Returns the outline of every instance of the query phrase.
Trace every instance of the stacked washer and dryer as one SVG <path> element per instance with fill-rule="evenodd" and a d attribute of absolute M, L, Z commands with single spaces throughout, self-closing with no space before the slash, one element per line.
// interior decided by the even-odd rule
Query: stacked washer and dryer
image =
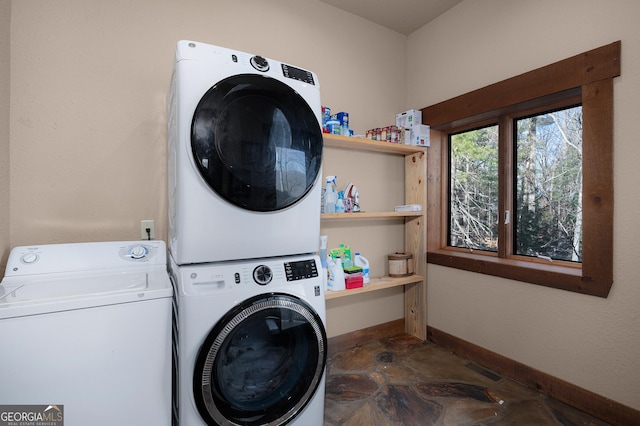
<path fill-rule="evenodd" d="M 326 319 L 322 270 L 318 256 L 322 150 L 321 111 L 318 77 L 312 72 L 268 58 L 192 41 L 180 41 L 177 46 L 169 98 L 169 268 L 174 287 L 174 373 L 173 422 L 184 426 L 226 424 L 258 425 L 271 424 L 322 425 L 324 409 L 324 374 L 326 359 Z"/>

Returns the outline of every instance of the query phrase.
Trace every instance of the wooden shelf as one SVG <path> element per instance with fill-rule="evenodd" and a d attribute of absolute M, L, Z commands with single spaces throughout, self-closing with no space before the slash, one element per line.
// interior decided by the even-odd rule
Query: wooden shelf
<path fill-rule="evenodd" d="M 422 206 L 422 212 L 369 212 L 321 214 L 321 222 L 329 228 L 342 221 L 358 221 L 379 219 L 386 220 L 404 220 L 405 243 L 404 252 L 413 254 L 415 275 L 399 278 L 384 277 L 376 278 L 361 288 L 335 292 L 329 290 L 324 294 L 327 300 L 355 295 L 404 285 L 404 294 L 405 332 L 426 341 L 427 312 L 426 263 L 423 258 L 426 251 L 426 182 L 427 174 L 426 163 L 428 150 L 424 147 L 327 134 L 323 134 L 324 148 L 348 150 L 358 153 L 364 151 L 404 156 L 404 178 L 405 204 L 417 204 Z"/>
<path fill-rule="evenodd" d="M 349 149 L 371 151 L 386 153 L 405 155 L 421 152 L 425 152 L 427 148 L 417 146 L 378 141 L 360 138 L 350 137 L 328 134 L 324 133 L 323 136 L 325 146 Z"/>
<path fill-rule="evenodd" d="M 349 289 L 341 291 L 337 291 L 327 290 L 325 293 L 325 299 L 327 300 L 344 297 L 395 287 L 400 286 L 404 286 L 408 284 L 419 283 L 423 281 L 424 277 L 421 275 L 411 275 L 409 276 L 396 278 L 387 276 L 379 278 L 371 278 L 370 282 L 362 287 L 361 288 Z"/>
<path fill-rule="evenodd" d="M 349 220 L 372 219 L 392 219 L 403 218 L 422 217 L 423 213 L 422 211 L 411 211 L 409 212 L 368 212 L 346 213 L 325 213 L 321 214 L 321 220 Z"/>

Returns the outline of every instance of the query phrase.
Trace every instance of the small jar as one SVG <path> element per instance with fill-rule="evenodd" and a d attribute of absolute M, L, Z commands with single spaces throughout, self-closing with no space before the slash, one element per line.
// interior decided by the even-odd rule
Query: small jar
<path fill-rule="evenodd" d="M 413 259 L 411 254 L 401 253 L 397 253 L 388 255 L 389 267 L 389 277 L 403 277 L 413 275 Z"/>
<path fill-rule="evenodd" d="M 388 126 L 380 129 L 380 135 L 379 140 L 385 142 L 383 141 L 387 141 L 387 137 L 389 130 Z"/>
<path fill-rule="evenodd" d="M 374 129 L 370 129 L 366 131 L 366 139 L 371 140 L 373 140 L 374 133 Z"/>
<path fill-rule="evenodd" d="M 393 143 L 398 143 L 399 141 L 399 131 L 397 126 L 393 125 L 389 127 L 390 131 L 390 142 Z"/>

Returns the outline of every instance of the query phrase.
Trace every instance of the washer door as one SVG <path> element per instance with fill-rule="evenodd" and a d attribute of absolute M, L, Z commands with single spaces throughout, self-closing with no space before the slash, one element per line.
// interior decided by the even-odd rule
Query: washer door
<path fill-rule="evenodd" d="M 258 296 L 244 301 L 223 317 L 210 332 L 198 354 L 194 376 L 194 393 L 197 407 L 204 420 L 209 424 L 268 425 L 280 425 L 292 420 L 312 398 L 324 373 L 326 358 L 326 334 L 321 319 L 309 305 L 297 297 L 284 294 L 272 293 Z"/>
<path fill-rule="evenodd" d="M 241 74 L 224 79 L 214 86 L 203 96 L 195 110 L 191 131 L 191 145 L 196 165 L 207 184 L 220 196 L 236 206 L 253 211 L 267 212 L 281 210 L 295 203 L 307 194 L 315 182 L 321 167 L 323 142 L 321 130 L 316 115 L 305 100 L 288 85 L 270 77 L 250 74 Z"/>

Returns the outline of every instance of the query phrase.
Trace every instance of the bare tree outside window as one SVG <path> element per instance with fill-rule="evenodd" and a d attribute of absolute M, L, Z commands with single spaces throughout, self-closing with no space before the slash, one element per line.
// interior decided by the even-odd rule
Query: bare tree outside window
<path fill-rule="evenodd" d="M 516 209 L 515 254 L 578 262 L 582 260 L 582 110 L 581 105 L 561 110 L 519 119 L 514 122 L 516 143 L 515 205 Z"/>
<path fill-rule="evenodd" d="M 456 134 L 450 136 L 450 216 L 449 246 L 467 248 L 476 250 L 497 251 L 498 243 L 498 223 L 497 219 L 498 209 L 498 126 L 494 125 Z"/>

